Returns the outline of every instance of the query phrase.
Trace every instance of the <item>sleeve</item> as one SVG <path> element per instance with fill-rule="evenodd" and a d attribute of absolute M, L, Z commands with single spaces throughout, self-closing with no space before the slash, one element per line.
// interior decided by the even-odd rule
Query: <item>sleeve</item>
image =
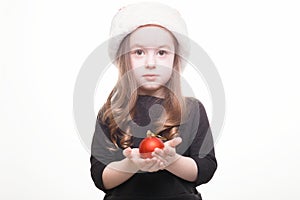
<path fill-rule="evenodd" d="M 104 192 L 108 191 L 104 188 L 102 177 L 103 172 L 106 166 L 111 162 L 123 159 L 124 157 L 122 153 L 122 149 L 118 148 L 115 147 L 115 146 L 111 141 L 108 127 L 97 119 L 95 130 L 92 142 L 91 151 L 91 155 L 90 160 L 91 166 L 90 170 L 92 179 L 93 180 L 96 187 Z"/>
<path fill-rule="evenodd" d="M 188 150 L 190 157 L 196 162 L 198 170 L 198 175 L 196 181 L 194 182 L 196 187 L 197 186 L 206 183 L 211 180 L 217 168 L 217 162 L 215 156 L 214 149 L 214 145 L 213 138 L 210 127 L 206 112 L 204 106 L 198 101 L 200 116 L 199 124 L 197 130 L 196 135 L 190 146 Z"/>
<path fill-rule="evenodd" d="M 107 165 L 105 165 L 99 161 L 92 155 L 91 154 L 90 160 L 91 166 L 90 170 L 92 179 L 96 187 L 101 190 L 105 192 L 107 192 L 106 191 L 103 184 L 102 177 L 103 172 L 106 166 Z"/>

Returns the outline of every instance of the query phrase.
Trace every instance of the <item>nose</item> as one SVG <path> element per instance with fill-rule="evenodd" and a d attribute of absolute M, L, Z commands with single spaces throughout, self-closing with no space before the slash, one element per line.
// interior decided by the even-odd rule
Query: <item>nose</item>
<path fill-rule="evenodd" d="M 156 65 L 155 56 L 151 54 L 147 56 L 146 65 L 147 68 L 155 68 Z"/>

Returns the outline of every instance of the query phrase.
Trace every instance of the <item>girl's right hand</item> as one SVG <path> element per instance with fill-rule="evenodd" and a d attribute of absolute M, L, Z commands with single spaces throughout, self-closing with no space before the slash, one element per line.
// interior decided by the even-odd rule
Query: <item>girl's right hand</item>
<path fill-rule="evenodd" d="M 163 163 L 161 161 L 154 157 L 150 159 L 151 158 L 148 158 L 144 159 L 140 157 L 139 149 L 138 148 L 134 148 L 132 149 L 129 147 L 124 150 L 123 151 L 123 155 L 127 158 L 132 162 L 134 163 L 134 164 L 139 170 L 149 172 L 155 172 L 159 170 L 163 167 Z"/>

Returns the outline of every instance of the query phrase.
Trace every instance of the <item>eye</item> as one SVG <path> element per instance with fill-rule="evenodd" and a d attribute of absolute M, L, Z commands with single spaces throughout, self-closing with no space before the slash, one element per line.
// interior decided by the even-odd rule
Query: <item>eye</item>
<path fill-rule="evenodd" d="M 143 50 L 141 49 L 137 49 L 133 51 L 134 54 L 138 56 L 141 56 L 145 54 Z"/>
<path fill-rule="evenodd" d="M 163 56 L 167 54 L 167 51 L 163 50 L 159 50 L 158 53 L 159 56 Z"/>

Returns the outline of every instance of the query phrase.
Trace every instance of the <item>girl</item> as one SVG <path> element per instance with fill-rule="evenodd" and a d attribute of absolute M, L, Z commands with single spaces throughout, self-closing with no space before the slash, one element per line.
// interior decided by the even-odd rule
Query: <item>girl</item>
<path fill-rule="evenodd" d="M 205 110 L 202 104 L 195 98 L 182 96 L 180 82 L 180 74 L 184 57 L 186 57 L 188 50 L 188 43 L 185 37 L 186 29 L 184 22 L 177 11 L 167 6 L 156 3 L 138 3 L 122 8 L 113 19 L 111 29 L 111 39 L 109 43 L 109 53 L 119 71 L 119 77 L 116 85 L 111 92 L 106 102 L 99 112 L 92 144 L 91 167 L 91 176 L 96 186 L 106 194 L 104 199 L 111 200 L 148 200 L 162 199 L 183 200 L 202 199 L 196 188 L 199 184 L 207 183 L 212 177 L 217 167 L 214 151 L 213 140 Z M 156 148 L 151 158 L 144 159 L 140 156 L 138 147 L 141 141 L 146 135 L 147 130 L 154 132 L 161 138 L 165 140 L 163 149 Z"/>

